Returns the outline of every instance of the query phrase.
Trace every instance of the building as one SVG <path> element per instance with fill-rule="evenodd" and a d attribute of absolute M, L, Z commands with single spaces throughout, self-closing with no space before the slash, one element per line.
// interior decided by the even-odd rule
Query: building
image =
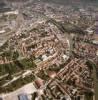
<path fill-rule="evenodd" d="M 0 97 L 0 100 L 2 100 L 4 99 Z"/>
<path fill-rule="evenodd" d="M 42 79 L 38 78 L 35 80 L 35 84 L 36 88 L 40 88 L 44 85 L 44 81 Z"/>
<path fill-rule="evenodd" d="M 21 94 L 19 95 L 18 96 L 18 100 L 29 100 L 26 94 Z"/>

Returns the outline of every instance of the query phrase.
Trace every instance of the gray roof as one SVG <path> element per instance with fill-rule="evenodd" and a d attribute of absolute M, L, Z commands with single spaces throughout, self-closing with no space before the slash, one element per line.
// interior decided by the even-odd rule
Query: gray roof
<path fill-rule="evenodd" d="M 26 94 L 22 94 L 18 96 L 19 100 L 28 100 L 28 98 Z"/>

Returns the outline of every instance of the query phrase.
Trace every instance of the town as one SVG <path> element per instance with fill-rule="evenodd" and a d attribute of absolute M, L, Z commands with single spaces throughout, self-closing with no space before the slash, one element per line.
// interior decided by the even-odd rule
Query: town
<path fill-rule="evenodd" d="M 0 9 L 0 100 L 97 100 L 98 96 L 97 97 L 98 89 L 98 65 L 97 67 L 98 61 L 98 9 L 96 5 L 92 4 L 88 4 L 88 6 L 83 6 L 82 4 L 78 6 L 68 4 L 64 5 L 60 4 L 32 0 L 28 0 L 28 2 L 23 1 L 19 2 L 15 1 L 11 2 L 9 0 L 5 0 L 3 7 L 4 10 Z"/>

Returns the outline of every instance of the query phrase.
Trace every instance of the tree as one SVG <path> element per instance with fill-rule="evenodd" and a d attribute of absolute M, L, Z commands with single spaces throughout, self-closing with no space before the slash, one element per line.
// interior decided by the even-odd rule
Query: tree
<path fill-rule="evenodd" d="M 12 56 L 13 60 L 16 60 L 19 56 L 19 55 L 18 51 L 14 51 L 13 54 L 13 58 Z"/>

